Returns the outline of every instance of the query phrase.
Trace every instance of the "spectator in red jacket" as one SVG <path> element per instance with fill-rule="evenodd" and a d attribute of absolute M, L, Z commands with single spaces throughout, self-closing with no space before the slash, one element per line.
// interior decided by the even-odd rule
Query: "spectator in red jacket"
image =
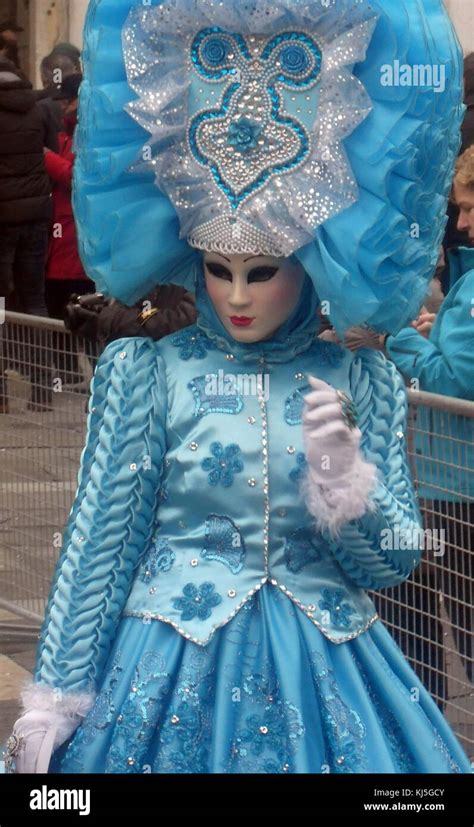
<path fill-rule="evenodd" d="M 64 131 L 59 133 L 59 153 L 45 149 L 45 158 L 46 168 L 53 183 L 53 221 L 49 244 L 46 275 L 46 301 L 50 317 L 64 319 L 66 306 L 72 293 L 82 294 L 95 292 L 94 282 L 88 279 L 81 262 L 78 251 L 75 221 L 71 202 L 74 159 L 73 142 L 74 133 L 77 123 L 78 97 L 82 74 L 76 73 L 64 78 L 55 96 L 61 103 L 63 111 Z M 67 352 L 71 349 L 70 338 L 58 334 L 55 350 L 55 362 L 60 371 L 65 372 L 63 378 L 67 382 L 73 381 L 77 372 L 77 357 Z"/>

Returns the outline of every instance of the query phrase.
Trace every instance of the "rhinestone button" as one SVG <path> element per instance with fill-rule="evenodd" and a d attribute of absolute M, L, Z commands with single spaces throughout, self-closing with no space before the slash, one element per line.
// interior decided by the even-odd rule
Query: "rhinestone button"
<path fill-rule="evenodd" d="M 195 451 L 197 450 L 199 446 L 198 443 L 194 442 L 191 442 L 189 446 L 189 448 L 191 451 Z"/>
<path fill-rule="evenodd" d="M 191 560 L 191 565 L 192 567 L 196 567 L 197 566 L 199 562 L 197 558 L 196 560 L 195 558 Z"/>
<path fill-rule="evenodd" d="M 233 361 L 235 360 L 235 356 L 232 354 L 228 354 L 227 353 L 226 358 L 229 361 Z"/>
<path fill-rule="evenodd" d="M 293 446 L 287 446 L 287 452 L 291 455 L 292 455 L 296 452 L 296 448 Z"/>
<path fill-rule="evenodd" d="M 137 464 L 135 463 L 131 463 L 129 467 L 131 471 L 136 471 L 137 469 Z"/>
<path fill-rule="evenodd" d="M 236 595 L 236 591 L 232 589 L 228 591 L 228 596 L 232 598 L 234 598 Z"/>
<path fill-rule="evenodd" d="M 401 431 L 397 431 L 396 434 L 396 435 L 399 439 L 403 439 L 404 435 L 405 434 Z"/>
<path fill-rule="evenodd" d="M 256 423 L 256 418 L 252 416 L 249 416 L 248 419 L 249 424 L 253 424 L 252 425 Z"/>
<path fill-rule="evenodd" d="M 295 379 L 299 381 L 305 379 L 305 374 L 301 372 L 297 372 L 295 375 Z"/>
<path fill-rule="evenodd" d="M 126 352 L 121 352 L 119 356 L 120 359 L 123 360 L 126 358 L 127 354 Z"/>
<path fill-rule="evenodd" d="M 248 484 L 250 487 L 254 487 L 257 485 L 257 481 L 253 478 L 252 478 L 248 480 Z"/>

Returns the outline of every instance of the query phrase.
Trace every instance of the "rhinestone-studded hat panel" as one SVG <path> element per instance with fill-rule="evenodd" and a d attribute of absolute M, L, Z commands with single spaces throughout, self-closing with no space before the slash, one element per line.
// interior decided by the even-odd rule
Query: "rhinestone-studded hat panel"
<path fill-rule="evenodd" d="M 196 248 L 221 252 L 288 256 L 313 238 L 316 227 L 357 200 L 357 186 L 341 142 L 370 111 L 370 101 L 362 86 L 349 69 L 364 57 L 376 21 L 368 3 L 336 0 L 330 10 L 323 10 L 320 3 L 277 2 L 236 4 L 228 0 L 217 3 L 206 0 L 172 0 L 153 9 L 133 9 L 122 32 L 128 80 L 141 99 L 126 106 L 129 112 L 152 136 L 144 151 L 145 163 L 154 169 L 157 187 L 166 192 L 178 212 L 182 235 Z"/>

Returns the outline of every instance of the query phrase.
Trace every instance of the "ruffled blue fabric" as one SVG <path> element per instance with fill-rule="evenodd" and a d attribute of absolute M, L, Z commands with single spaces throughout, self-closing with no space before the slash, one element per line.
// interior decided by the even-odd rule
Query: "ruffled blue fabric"
<path fill-rule="evenodd" d="M 361 190 L 359 201 L 318 230 L 314 243 L 296 254 L 311 275 L 320 298 L 331 302 L 331 320 L 341 333 L 353 324 L 366 323 L 377 331 L 397 331 L 416 316 L 435 268 L 446 223 L 446 205 L 455 161 L 460 145 L 459 132 L 464 110 L 462 103 L 462 52 L 446 12 L 439 0 L 380 0 L 371 4 L 382 13 L 364 63 L 356 66 L 355 73 L 364 84 L 374 104 L 372 113 L 344 143 Z M 381 67 L 397 60 L 402 64 L 445 66 L 446 88 L 442 95 L 429 87 L 385 86 L 381 84 Z"/>
<path fill-rule="evenodd" d="M 344 143 L 360 189 L 358 202 L 320 227 L 313 242 L 296 253 L 313 281 L 320 299 L 330 302 L 330 319 L 341 333 L 352 324 L 369 323 L 374 329 L 394 333 L 416 316 L 436 262 L 445 223 L 445 207 L 459 141 L 459 127 L 463 112 L 461 101 L 462 53 L 441 0 L 373 0 L 372 6 L 380 15 L 365 63 L 356 65 L 354 72 L 367 89 L 374 105 L 371 114 Z M 179 237 L 178 219 L 168 199 L 156 189 L 152 174 L 133 174 L 127 171 L 142 150 L 147 134 L 122 108 L 135 97 L 127 85 L 120 33 L 130 10 L 142 0 L 91 0 L 86 23 L 84 57 L 85 79 L 81 91 L 80 123 L 76 135 L 74 206 L 79 233 L 79 245 L 84 267 L 99 289 L 129 304 L 138 300 L 159 283 L 177 282 L 192 290 L 198 253 Z M 381 67 L 397 60 L 402 64 L 444 66 L 447 86 L 442 95 L 429 86 L 382 86 Z"/>
<path fill-rule="evenodd" d="M 135 618 L 123 618 L 104 674 L 95 705 L 73 738 L 55 753 L 50 773 L 64 773 L 469 773 L 469 762 L 449 726 L 380 621 L 358 639 L 334 647 L 287 596 L 268 584 L 252 598 L 207 647 L 196 647 L 164 623 L 145 623 Z"/>
<path fill-rule="evenodd" d="M 366 460 L 375 464 L 379 471 L 379 480 L 370 497 L 377 508 L 369 510 L 360 518 L 349 522 L 341 527 L 338 542 L 332 547 L 335 558 L 354 583 L 366 589 L 378 589 L 402 583 L 420 562 L 422 549 L 416 535 L 423 521 L 416 502 L 406 450 L 403 444 L 408 412 L 407 394 L 402 378 L 392 363 L 388 362 L 381 353 L 370 349 L 360 349 L 351 366 L 350 377 L 351 396 L 354 400 L 359 417 L 359 426 L 362 432 L 361 449 Z M 413 538 L 411 549 L 384 548 L 385 544 L 380 540 L 395 527 L 404 535 Z M 387 411 L 391 412 L 388 426 Z"/>
<path fill-rule="evenodd" d="M 162 423 L 166 418 L 167 403 L 163 365 L 151 339 L 137 338 L 113 341 L 102 355 L 92 381 L 86 443 L 82 453 L 76 494 L 64 534 L 62 549 L 56 568 L 38 644 L 34 676 L 36 682 L 74 692 L 94 692 L 97 679 L 101 672 L 126 599 L 133 573 L 144 547 L 151 541 L 161 475 L 160 457 L 166 452 Z M 158 462 L 147 462 L 151 457 L 158 458 Z"/>

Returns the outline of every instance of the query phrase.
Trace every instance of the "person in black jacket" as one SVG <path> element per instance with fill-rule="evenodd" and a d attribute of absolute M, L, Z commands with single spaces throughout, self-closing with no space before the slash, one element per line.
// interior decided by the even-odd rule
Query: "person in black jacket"
<path fill-rule="evenodd" d="M 14 63 L 17 68 L 20 68 L 19 48 L 17 34 L 24 31 L 22 27 L 17 25 L 15 21 L 10 19 L 11 20 L 3 20 L 0 24 L 0 55 L 3 56 Z"/>
<path fill-rule="evenodd" d="M 30 82 L 19 76 L 18 71 L 12 62 L 0 57 L 0 297 L 4 298 L 6 309 L 41 316 L 48 317 L 44 294 L 45 286 L 44 282 L 49 226 L 51 215 L 51 184 L 45 168 L 41 120 L 36 107 L 34 91 Z M 29 408 L 37 411 L 43 405 L 49 406 L 52 396 L 47 365 L 40 366 L 40 355 L 37 348 L 28 348 L 28 360 L 31 364 L 32 393 Z M 0 403 L 4 389 L 0 388 Z M 3 398 L 3 411 L 7 407 Z"/>
<path fill-rule="evenodd" d="M 140 336 L 157 340 L 195 323 L 197 316 L 194 295 L 188 292 L 182 287 L 173 284 L 157 286 L 147 298 L 130 307 L 114 299 L 108 300 L 103 295 L 98 293 L 81 296 L 73 295 L 65 310 L 65 325 L 72 332 L 85 338 L 86 350 L 91 351 L 91 343 L 96 347 L 96 357 L 111 342 L 118 338 Z M 84 408 L 88 411 L 88 402 Z"/>
<path fill-rule="evenodd" d="M 40 71 L 43 86 L 43 90 L 36 90 L 36 98 L 43 127 L 43 145 L 54 152 L 59 153 L 59 146 L 58 133 L 64 129 L 63 118 L 63 113 L 60 103 L 55 97 L 61 86 L 62 81 L 67 77 L 77 73 L 78 59 L 56 50 L 43 58 L 40 65 Z"/>
<path fill-rule="evenodd" d="M 146 299 L 130 307 L 114 299 L 109 301 L 105 299 L 99 301 L 100 294 L 92 294 L 71 300 L 66 308 L 65 325 L 73 332 L 96 342 L 100 353 L 112 341 L 122 337 L 147 336 L 155 340 L 159 339 L 195 323 L 197 317 L 194 295 L 177 285 L 159 285 Z"/>

